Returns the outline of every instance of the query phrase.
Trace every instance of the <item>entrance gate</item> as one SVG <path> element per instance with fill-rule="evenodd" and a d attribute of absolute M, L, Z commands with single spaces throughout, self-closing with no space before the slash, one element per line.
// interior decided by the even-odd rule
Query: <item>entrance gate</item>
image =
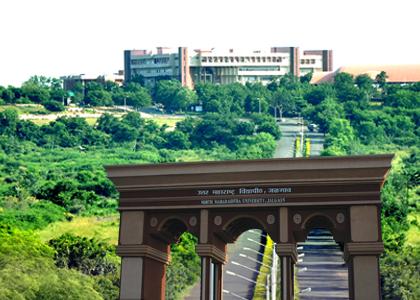
<path fill-rule="evenodd" d="M 120 194 L 119 208 L 121 213 L 119 239 L 117 254 L 122 257 L 120 299 L 163 300 L 165 295 L 165 269 L 170 260 L 169 245 L 177 240 L 184 231 L 189 231 L 200 239 L 195 249 L 202 261 L 201 290 L 201 300 L 223 300 L 222 289 L 223 265 L 226 261 L 226 245 L 233 242 L 243 232 L 253 228 L 258 228 L 267 232 L 276 244 L 276 252 L 281 262 L 281 294 L 283 300 L 293 300 L 293 269 L 297 260 L 296 243 L 304 241 L 309 231 L 314 228 L 325 228 L 331 231 L 336 241 L 344 244 L 344 252 L 349 271 L 349 299 L 365 300 L 380 299 L 380 286 L 378 257 L 383 250 L 380 222 L 380 190 L 391 165 L 392 155 L 337 157 L 320 157 L 305 159 L 279 159 L 142 165 L 110 166 L 106 168 L 110 179 L 114 182 Z"/>

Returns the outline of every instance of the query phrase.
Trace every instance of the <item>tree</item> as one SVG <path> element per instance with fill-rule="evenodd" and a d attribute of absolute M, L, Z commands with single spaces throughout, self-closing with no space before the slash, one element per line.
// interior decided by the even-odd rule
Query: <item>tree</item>
<path fill-rule="evenodd" d="M 65 109 L 64 105 L 60 102 L 54 101 L 55 100 L 52 100 L 48 101 L 44 101 L 42 104 L 46 109 L 53 112 L 57 112 L 64 111 Z"/>
<path fill-rule="evenodd" d="M 310 118 L 312 121 L 320 126 L 320 132 L 328 132 L 330 123 L 335 119 L 343 118 L 345 117 L 343 107 L 333 98 L 327 98 L 314 108 L 310 116 Z"/>
<path fill-rule="evenodd" d="M 397 90 L 396 92 L 392 93 L 389 92 L 387 96 L 384 99 L 384 104 L 387 105 L 395 107 L 399 107 L 415 109 L 420 107 L 420 92 L 417 92 L 409 90 Z"/>
<path fill-rule="evenodd" d="M 355 83 L 352 75 L 347 73 L 341 72 L 343 73 L 338 73 L 334 78 L 334 83 L 333 85 L 336 91 L 337 97 L 339 100 L 343 102 L 348 101 L 359 101 L 363 98 L 362 96 L 363 94 L 355 87 Z"/>
<path fill-rule="evenodd" d="M 99 130 L 104 132 L 108 134 L 112 134 L 113 133 L 113 129 L 119 122 L 119 120 L 115 117 L 110 114 L 106 114 L 108 113 L 101 115 L 101 117 L 97 120 L 96 127 Z"/>
<path fill-rule="evenodd" d="M 374 82 L 370 77 L 370 76 L 366 74 L 362 74 L 355 77 L 355 83 L 359 89 L 364 90 L 370 92 L 372 89 Z"/>
<path fill-rule="evenodd" d="M 116 142 L 118 143 L 123 142 L 131 142 L 136 140 L 138 136 L 138 131 L 134 128 L 124 123 L 120 122 L 118 122 L 112 129 L 112 139 Z"/>
<path fill-rule="evenodd" d="M 18 114 L 16 110 L 12 109 L 7 109 L 2 112 L 0 112 L 0 135 L 4 134 L 5 135 L 14 136 L 16 132 L 16 128 L 19 121 L 18 118 Z"/>
<path fill-rule="evenodd" d="M 319 85 L 315 85 L 310 87 L 304 95 L 304 99 L 313 105 L 317 105 L 322 102 L 322 101 L 328 97 L 333 97 L 335 96 L 335 92 L 334 90 L 330 84 L 321 84 Z"/>
<path fill-rule="evenodd" d="M 310 72 L 308 73 L 303 76 L 302 76 L 299 78 L 301 83 L 304 83 L 309 84 L 311 81 L 313 76 L 313 72 Z"/>
<path fill-rule="evenodd" d="M 218 144 L 227 146 L 230 149 L 236 149 L 236 141 L 237 137 L 232 133 L 236 126 L 235 120 L 229 116 L 212 113 L 207 113 L 203 119 L 198 122 L 191 134 L 191 140 L 194 146 L 205 148 L 210 148 Z"/>
<path fill-rule="evenodd" d="M 351 126 L 349 121 L 347 119 L 333 118 L 329 124 L 328 132 L 326 136 L 325 143 L 327 149 L 325 154 L 337 156 L 342 155 L 350 154 L 353 152 L 351 151 L 357 144 L 357 139 Z"/>
<path fill-rule="evenodd" d="M 125 91 L 124 96 L 126 99 L 126 103 L 131 106 L 132 106 L 137 109 L 139 109 L 145 107 L 150 106 L 152 102 L 152 99 L 150 95 L 148 90 L 137 83 L 128 83 L 124 88 Z"/>
<path fill-rule="evenodd" d="M 383 89 L 385 87 L 386 81 L 388 77 L 388 76 L 385 71 L 381 71 L 375 78 L 376 83 L 380 86 L 379 87 Z"/>
<path fill-rule="evenodd" d="M 28 140 L 32 141 L 36 143 L 39 141 L 40 135 L 41 134 L 39 126 L 35 125 L 34 123 L 30 121 L 22 120 L 23 121 L 19 121 L 16 127 L 16 136 L 23 140 Z"/>
<path fill-rule="evenodd" d="M 116 272 L 117 268 L 116 265 L 109 261 L 108 257 L 111 253 L 112 249 L 106 244 L 99 242 L 94 239 L 89 239 L 85 237 L 80 237 L 67 233 L 57 238 L 50 240 L 49 244 L 55 251 L 54 259 L 58 267 L 63 268 L 76 269 L 87 275 L 98 275 Z"/>
<path fill-rule="evenodd" d="M 284 88 L 280 88 L 273 94 L 271 104 L 273 108 L 278 110 L 280 115 L 280 119 L 283 115 L 283 113 L 285 113 L 290 116 L 295 114 L 297 110 L 297 103 L 296 99 L 292 93 L 288 90 Z"/>
<path fill-rule="evenodd" d="M 191 134 L 196 126 L 199 122 L 199 120 L 195 118 L 189 117 L 188 117 L 183 120 L 177 123 L 176 126 L 176 130 L 179 131 L 180 131 L 186 134 Z"/>
<path fill-rule="evenodd" d="M 112 96 L 111 92 L 105 90 L 103 86 L 99 83 L 95 82 L 88 82 L 85 87 L 86 91 L 86 96 L 84 100 L 85 104 L 93 106 L 109 106 L 113 105 Z"/>
<path fill-rule="evenodd" d="M 51 99 L 61 103 L 64 102 L 66 94 L 66 93 L 63 88 L 63 83 L 61 79 L 51 78 L 50 81 L 50 95 Z"/>
<path fill-rule="evenodd" d="M 122 119 L 122 122 L 136 129 L 141 129 L 143 126 L 144 128 L 145 123 L 144 119 L 142 119 L 139 113 L 135 112 L 130 112 L 126 114 L 125 114 Z"/>
<path fill-rule="evenodd" d="M 42 77 L 33 76 L 27 81 L 22 84 L 22 91 L 23 95 L 30 99 L 32 102 L 36 103 L 40 103 L 48 101 L 50 98 L 50 93 L 47 79 L 41 76 Z"/>
<path fill-rule="evenodd" d="M 53 300 L 60 300 L 69 299 L 80 300 L 87 299 L 98 300 L 102 299 L 101 295 L 95 290 L 93 279 L 81 273 L 66 269 L 58 269 L 54 264 L 53 256 L 54 250 L 39 240 L 39 238 L 30 231 L 28 232 L 15 229 L 8 227 L 0 226 L 0 261 L 2 262 L 0 273 L 0 299 L 21 299 L 34 300 L 38 299 Z"/>
<path fill-rule="evenodd" d="M 165 136 L 166 142 L 165 147 L 169 149 L 176 149 L 174 150 L 186 149 L 190 148 L 191 144 L 191 143 L 188 138 L 187 134 L 180 131 L 170 131 L 165 134 Z"/>
<path fill-rule="evenodd" d="M 184 87 L 182 87 L 180 82 L 176 80 L 160 80 L 156 85 L 155 89 L 154 98 L 155 102 L 162 103 L 168 111 L 172 111 L 185 110 L 191 105 L 197 101 L 197 96 L 194 91 Z"/>
<path fill-rule="evenodd" d="M 1 98 L 7 103 L 15 103 L 16 98 L 12 87 L 9 86 L 9 87 L 3 90 L 0 98 Z"/>

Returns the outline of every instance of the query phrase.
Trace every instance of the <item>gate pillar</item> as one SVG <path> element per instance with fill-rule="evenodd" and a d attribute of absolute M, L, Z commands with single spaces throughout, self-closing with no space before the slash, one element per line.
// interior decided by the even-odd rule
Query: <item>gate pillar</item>
<path fill-rule="evenodd" d="M 223 265 L 226 260 L 226 256 L 225 252 L 221 250 L 217 247 L 211 244 L 198 244 L 196 247 L 196 252 L 201 258 L 201 281 L 200 300 L 222 300 L 223 287 L 222 282 L 223 284 Z"/>
<path fill-rule="evenodd" d="M 117 248 L 117 253 L 121 258 L 120 300 L 161 300 L 165 299 L 165 280 L 166 266 L 169 262 L 168 246 L 157 249 L 149 245 L 144 244 L 144 211 L 122 211 L 120 219 L 120 231 L 119 244 Z M 166 248 L 166 252 L 161 250 Z"/>
<path fill-rule="evenodd" d="M 294 300 L 294 265 L 297 261 L 297 257 L 298 257 L 296 248 L 296 244 L 292 243 L 281 243 L 276 245 L 276 252 L 278 256 L 279 254 L 281 265 L 281 300 Z"/>
<path fill-rule="evenodd" d="M 350 219 L 351 241 L 345 244 L 344 255 L 349 268 L 349 297 L 353 300 L 377 300 L 381 299 L 380 284 L 379 261 L 379 255 L 383 252 L 384 248 L 381 238 L 380 219 L 380 211 L 378 206 L 371 205 L 350 206 Z"/>
<path fill-rule="evenodd" d="M 364 243 L 347 243 L 345 246 L 345 257 L 349 270 L 349 297 L 353 300 L 377 300 L 381 299 L 380 292 L 379 257 L 379 255 L 384 251 L 383 242 L 366 242 Z"/>

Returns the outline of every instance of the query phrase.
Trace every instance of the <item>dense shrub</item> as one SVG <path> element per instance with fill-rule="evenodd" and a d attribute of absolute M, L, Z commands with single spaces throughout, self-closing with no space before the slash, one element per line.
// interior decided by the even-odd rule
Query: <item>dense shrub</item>
<path fill-rule="evenodd" d="M 27 230 L 41 229 L 45 227 L 49 224 L 58 221 L 64 220 L 66 215 L 65 214 L 65 209 L 52 203 L 48 201 L 38 201 L 31 205 L 26 209 L 9 209 L 5 211 L 0 214 L 0 224 L 6 224 L 20 229 Z"/>
<path fill-rule="evenodd" d="M 0 299 L 21 299 L 36 300 L 40 299 L 53 300 L 78 299 L 82 300 L 87 299 L 98 300 L 103 299 L 94 287 L 95 283 L 91 278 L 76 271 L 64 269 L 59 269 L 55 266 L 53 258 L 53 249 L 43 243 L 31 232 L 20 231 L 7 226 L 0 226 Z"/>
<path fill-rule="evenodd" d="M 57 238 L 49 241 L 49 245 L 55 250 L 54 259 L 57 266 L 63 268 L 76 269 L 87 275 L 104 275 L 117 272 L 117 266 L 115 263 L 115 258 L 113 257 L 113 248 L 106 244 L 99 242 L 94 239 L 90 239 L 73 235 L 68 233 L 67 233 Z"/>

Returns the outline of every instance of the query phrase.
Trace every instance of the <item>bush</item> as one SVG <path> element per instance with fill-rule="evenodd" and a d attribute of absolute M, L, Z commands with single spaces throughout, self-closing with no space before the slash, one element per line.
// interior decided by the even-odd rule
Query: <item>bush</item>
<path fill-rule="evenodd" d="M 36 235 L 31 232 L 26 232 L 0 225 L 0 299 L 15 299 L 36 300 L 40 299 L 51 300 L 67 300 L 65 299 L 82 300 L 86 299 L 93 300 L 99 300 L 103 298 L 100 295 L 94 288 L 94 283 L 92 279 L 87 276 L 75 271 L 64 269 L 57 269 L 54 264 L 53 255 L 53 249 L 41 242 Z"/>
<path fill-rule="evenodd" d="M 49 244 L 55 251 L 54 259 L 57 266 L 63 268 L 76 269 L 87 275 L 105 275 L 111 273 L 116 273 L 117 269 L 117 265 L 115 263 L 115 257 L 113 260 L 113 249 L 109 246 L 94 239 L 89 239 L 85 237 L 80 237 L 67 233 L 57 238 L 50 240 Z"/>
<path fill-rule="evenodd" d="M 7 224 L 14 227 L 21 229 L 28 230 L 32 230 L 45 228 L 49 224 L 54 222 L 61 221 L 65 219 L 65 211 L 63 208 L 48 201 L 37 201 L 27 209 L 12 209 L 6 210 L 0 214 L 0 224 Z"/>
<path fill-rule="evenodd" d="M 172 260 L 171 263 L 167 269 L 166 280 L 167 284 L 166 291 L 166 299 L 171 300 L 175 300 L 179 299 L 183 291 L 189 286 L 193 285 L 198 280 L 201 271 L 200 264 L 200 259 L 195 250 L 195 246 L 197 243 L 197 238 L 186 231 L 180 238 L 179 243 L 171 245 L 171 256 Z"/>
<path fill-rule="evenodd" d="M 63 104 L 59 102 L 50 100 L 51 101 L 46 101 L 41 104 L 48 110 L 54 112 L 60 112 L 65 110 L 65 108 Z"/>
<path fill-rule="evenodd" d="M 415 248 L 409 247 L 400 252 L 387 252 L 385 256 L 381 260 L 381 283 L 383 298 L 386 300 L 402 299 L 406 300 L 413 299 L 420 299 L 420 252 L 418 247 Z"/>

